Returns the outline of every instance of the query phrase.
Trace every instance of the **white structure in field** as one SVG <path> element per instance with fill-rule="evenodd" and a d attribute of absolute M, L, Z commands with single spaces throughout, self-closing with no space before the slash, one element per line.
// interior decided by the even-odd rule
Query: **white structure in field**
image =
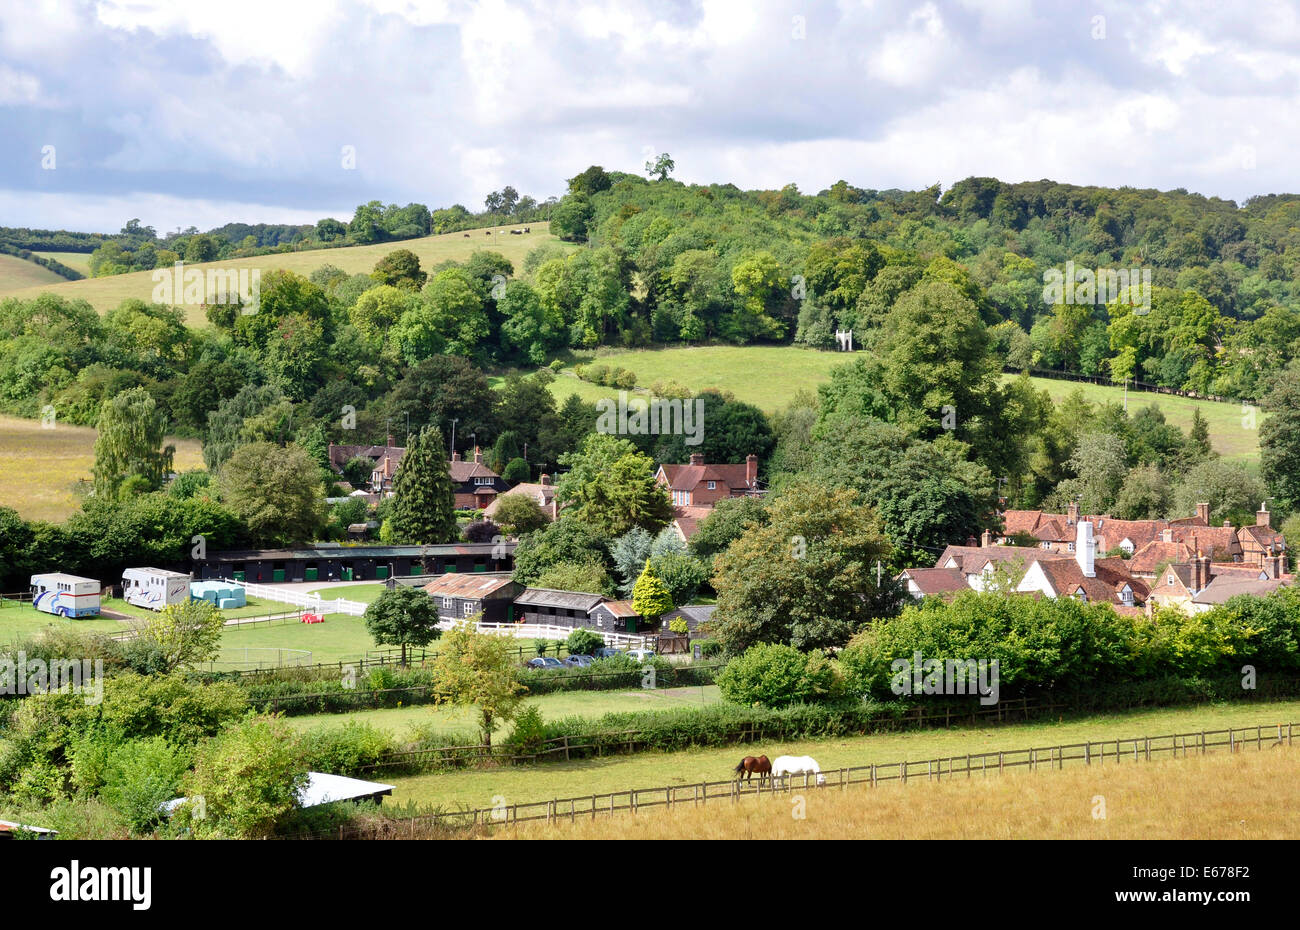
<path fill-rule="evenodd" d="M 123 597 L 126 602 L 133 605 L 159 611 L 170 605 L 184 603 L 190 599 L 191 575 L 155 568 L 128 568 L 123 573 Z"/>

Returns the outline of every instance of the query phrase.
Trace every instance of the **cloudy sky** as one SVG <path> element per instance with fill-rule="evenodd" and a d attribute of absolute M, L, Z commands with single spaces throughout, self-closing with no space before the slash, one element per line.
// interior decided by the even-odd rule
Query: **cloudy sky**
<path fill-rule="evenodd" d="M 1253 194 L 1300 189 L 1290 171 L 1300 144 L 1300 4 L 1260 0 L 1249 3 L 969 0 L 898 3 L 891 0 L 321 0 L 297 3 L 283 0 L 3 0 L 0 11 L 0 225 L 114 231 L 133 216 L 162 230 L 230 222 L 311 222 L 330 214 L 346 220 L 363 200 L 481 208 L 483 195 L 508 183 L 542 200 L 588 164 L 637 172 L 651 153 L 670 152 L 680 181 L 819 191 L 840 178 L 867 188 L 945 186 L 970 175 L 1193 190 L 1240 201 Z"/>

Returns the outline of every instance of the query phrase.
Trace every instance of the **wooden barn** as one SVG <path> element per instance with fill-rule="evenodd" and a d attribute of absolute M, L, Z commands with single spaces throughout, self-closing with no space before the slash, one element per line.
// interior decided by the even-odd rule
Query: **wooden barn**
<path fill-rule="evenodd" d="M 469 543 L 423 546 L 362 546 L 318 545 L 301 549 L 228 551 L 211 553 L 205 560 L 195 560 L 193 575 L 198 581 L 224 578 L 251 583 L 378 580 L 404 576 L 461 573 L 513 572 L 514 542 L 499 543 Z"/>
<path fill-rule="evenodd" d="M 434 600 L 442 620 L 461 620 L 481 613 L 481 621 L 491 623 L 511 623 L 516 619 L 515 597 L 524 589 L 522 585 L 513 581 L 508 573 L 483 574 L 482 573 L 448 573 L 422 587 Z"/>

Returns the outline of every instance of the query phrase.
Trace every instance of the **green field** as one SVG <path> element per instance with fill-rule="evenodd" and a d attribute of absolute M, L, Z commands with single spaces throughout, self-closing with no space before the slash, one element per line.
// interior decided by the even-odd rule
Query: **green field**
<path fill-rule="evenodd" d="M 65 278 L 31 261 L 7 254 L 0 254 L 0 297 L 16 291 L 68 283 Z"/>
<path fill-rule="evenodd" d="M 813 755 L 823 770 L 856 765 L 914 760 L 1096 740 L 1160 735 L 1247 726 L 1300 722 L 1300 701 L 1223 704 L 1118 713 L 1063 721 L 940 730 L 935 729 L 825 740 L 761 744 L 671 752 L 648 752 L 578 761 L 454 771 L 414 776 L 372 776 L 395 787 L 392 803 L 475 808 L 492 807 L 494 796 L 504 796 L 508 804 L 731 778 L 735 764 L 743 755 Z"/>
<path fill-rule="evenodd" d="M 265 649 L 274 648 L 308 650 L 312 653 L 308 664 L 337 662 L 341 660 L 357 659 L 367 652 L 379 649 L 366 629 L 362 618 L 340 614 L 326 614 L 324 624 L 306 624 L 294 620 L 226 627 L 221 642 L 223 652 L 246 647 Z"/>
<path fill-rule="evenodd" d="M 252 598 L 246 598 L 246 607 L 229 609 L 219 611 L 225 619 L 261 616 L 296 609 L 291 606 L 268 601 L 262 601 Z M 130 604 L 119 598 L 105 598 L 100 601 L 102 609 L 141 618 L 149 618 L 157 615 L 156 611 Z"/>
<path fill-rule="evenodd" d="M 751 403 L 770 413 L 782 408 L 799 389 L 815 391 L 818 385 L 829 381 L 831 368 L 850 362 L 849 354 L 785 346 L 705 346 L 603 353 L 593 360 L 601 364 L 620 366 L 636 374 L 638 389 L 647 392 L 657 380 L 673 380 L 697 391 L 711 387 L 730 392 L 739 400 Z M 1258 430 L 1245 428 L 1241 405 L 1129 390 L 1127 398 L 1129 413 L 1155 403 L 1165 414 L 1169 422 L 1186 431 L 1190 427 L 1194 410 L 1199 407 L 1209 423 L 1212 446 L 1227 459 L 1253 459 L 1258 457 Z M 1092 403 L 1125 403 L 1124 388 L 1045 378 L 1033 378 L 1034 385 L 1059 401 L 1077 388 Z M 578 380 L 572 366 L 564 369 L 549 387 L 559 403 L 575 392 L 588 402 L 604 397 L 617 397 L 618 390 Z"/>
<path fill-rule="evenodd" d="M 88 276 L 90 272 L 89 262 L 91 253 L 77 252 L 62 252 L 54 251 L 33 253 L 44 258 L 57 261 L 70 268 Z"/>
<path fill-rule="evenodd" d="M 326 600 L 344 599 L 362 603 L 370 604 L 388 589 L 382 582 L 375 584 L 340 584 L 317 589 L 306 593 L 317 595 Z"/>
<path fill-rule="evenodd" d="M 717 686 L 615 691 L 574 691 L 546 694 L 527 699 L 539 707 L 545 719 L 559 719 L 571 716 L 594 718 L 607 713 L 668 709 L 717 703 L 720 699 Z M 300 731 L 339 728 L 351 722 L 363 722 L 388 731 L 402 739 L 412 727 L 427 727 L 440 732 L 477 733 L 478 722 L 475 709 L 424 704 L 407 707 L 356 711 L 345 714 L 320 714 L 286 718 L 292 727 Z M 494 741 L 511 732 L 508 723 L 494 737 Z"/>
<path fill-rule="evenodd" d="M 75 619 L 58 617 L 35 609 L 29 605 L 10 600 L 0 600 L 0 645 L 12 644 L 40 633 L 51 627 L 106 632 L 121 632 L 130 628 L 126 622 L 100 617 Z"/>
<path fill-rule="evenodd" d="M 57 424 L 51 429 L 45 429 L 39 421 L 0 415 L 0 506 L 11 507 L 27 520 L 62 521 L 80 507 L 82 495 L 91 482 L 96 432 L 94 428 Z M 174 467 L 179 472 L 203 467 L 200 443 L 196 440 L 169 438 L 168 442 L 176 446 Z"/>
<path fill-rule="evenodd" d="M 509 235 L 509 229 L 522 229 L 522 225 L 444 234 L 417 239 L 343 248 L 280 253 L 189 266 L 204 271 L 210 268 L 259 269 L 264 273 L 280 268 L 306 275 L 328 263 L 349 273 L 369 273 L 382 257 L 398 249 L 407 249 L 417 254 L 424 270 L 447 260 L 464 261 L 474 250 L 485 249 L 500 252 L 514 264 L 517 275 L 521 273 L 523 260 L 529 251 L 545 242 L 576 250 L 577 245 L 564 243 L 547 232 L 548 223 L 528 223 L 532 232 L 526 235 Z M 69 298 L 86 300 L 98 311 L 105 312 L 129 297 L 150 302 L 154 287 L 153 272 L 147 271 L 76 281 L 67 281 L 31 263 L 14 260 L 50 276 L 55 283 L 46 287 L 44 280 L 33 280 L 19 286 L 4 287 L 4 279 L 0 277 L 0 294 L 29 298 L 45 291 Z M 202 307 L 187 308 L 187 320 L 190 325 L 206 325 Z"/>

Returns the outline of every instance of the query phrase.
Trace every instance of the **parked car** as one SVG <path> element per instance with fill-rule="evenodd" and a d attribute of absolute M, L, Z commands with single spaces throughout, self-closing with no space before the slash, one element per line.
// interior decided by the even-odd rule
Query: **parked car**
<path fill-rule="evenodd" d="M 550 657 L 539 657 L 529 660 L 525 665 L 530 668 L 547 669 L 559 669 L 565 667 L 563 662 L 556 658 Z"/>
<path fill-rule="evenodd" d="M 610 647 L 602 647 L 595 650 L 594 657 L 597 659 L 604 659 L 625 654 L 618 649 Z"/>
<path fill-rule="evenodd" d="M 642 663 L 655 656 L 654 650 L 648 649 L 635 649 L 627 651 L 626 655 L 636 661 Z"/>
<path fill-rule="evenodd" d="M 594 660 L 593 656 L 582 654 L 570 655 L 563 660 L 563 664 L 568 667 L 580 667 L 584 668 L 592 664 Z"/>

